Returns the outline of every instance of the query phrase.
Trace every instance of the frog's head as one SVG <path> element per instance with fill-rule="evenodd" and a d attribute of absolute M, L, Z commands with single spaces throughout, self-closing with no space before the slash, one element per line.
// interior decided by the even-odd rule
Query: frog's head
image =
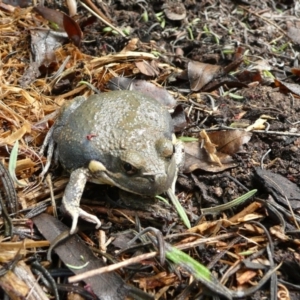
<path fill-rule="evenodd" d="M 94 160 L 90 162 L 88 167 L 92 175 L 94 182 L 108 184 L 119 187 L 119 188 L 132 193 L 149 196 L 153 196 L 158 195 L 168 190 L 172 186 L 176 171 L 176 163 L 174 154 L 175 148 L 171 140 L 164 138 L 160 138 L 152 145 L 144 145 L 139 149 L 125 149 L 121 151 L 116 155 L 108 154 L 109 156 L 105 165 L 101 162 Z"/>

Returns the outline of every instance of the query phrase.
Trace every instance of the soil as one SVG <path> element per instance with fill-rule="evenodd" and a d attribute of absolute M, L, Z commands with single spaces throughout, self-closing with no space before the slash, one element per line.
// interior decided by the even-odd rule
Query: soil
<path fill-rule="evenodd" d="M 41 50 L 38 42 L 32 41 L 35 28 L 49 29 L 48 22 L 27 2 L 0 4 L 0 54 L 1 58 L 0 79 L 0 156 L 3 166 L 7 169 L 13 153 L 12 147 L 19 141 L 19 146 L 15 172 L 19 182 L 15 195 L 1 169 L 3 206 L 13 215 L 15 205 L 21 210 L 13 221 L 15 231 L 11 241 L 16 243 L 25 239 L 42 239 L 41 234 L 22 221 L 29 218 L 26 212 L 50 198 L 49 180 L 40 180 L 39 175 L 47 159 L 38 152 L 48 130 L 55 120 L 55 113 L 62 104 L 76 96 L 94 93 L 89 85 L 79 85 L 83 80 L 102 92 L 121 86 L 110 81 L 117 77 L 128 77 L 131 83 L 141 80 L 152 84 L 149 90 L 162 94 L 157 86 L 162 87 L 177 101 L 174 109 L 182 117 L 175 120 L 177 138 L 198 138 L 202 150 L 179 173 L 176 189 L 176 194 L 193 227 L 188 230 L 175 209 L 158 203 L 148 212 L 138 210 L 133 212 L 118 203 L 118 213 L 111 209 L 117 206 L 114 199 L 119 197 L 116 190 L 88 183 L 83 199 L 93 200 L 93 213 L 98 212 L 104 225 L 102 230 L 106 241 L 112 238 L 104 250 L 115 261 L 121 259 L 116 253 L 128 247 L 127 243 L 131 236 L 126 230 L 140 230 L 149 226 L 155 227 L 169 244 L 180 248 L 211 271 L 220 283 L 232 291 L 250 291 L 234 299 L 300 299 L 299 273 L 300 269 L 300 148 L 300 118 L 299 57 L 300 11 L 298 1 L 232 1 L 228 0 L 212 1 L 181 0 L 165 1 L 122 1 L 98 1 L 94 3 L 112 25 L 126 34 L 120 35 L 79 5 L 75 19 L 82 31 L 82 35 L 73 25 L 64 25 L 69 37 L 53 50 Z M 205 284 L 183 263 L 172 264 L 146 258 L 142 263 L 117 272 L 128 285 L 137 287 L 157 299 L 225 299 L 229 298 Z M 58 205 L 69 177 L 53 162 L 51 169 L 53 193 Z M 227 203 L 257 189 L 254 196 L 233 207 L 208 213 L 204 210 Z M 232 142 L 232 131 L 250 134 L 251 139 L 233 138 L 238 145 L 224 154 L 221 146 Z M 90 226 L 82 238 L 95 247 L 100 243 L 99 232 Z M 121 260 L 154 250 L 148 247 L 127 249 Z M 204 131 L 209 135 L 217 131 L 219 140 L 226 134 L 225 142 L 202 141 L 199 134 Z M 66 5 L 47 1 L 44 6 L 68 13 Z M 7 265 L 16 258 L 2 258 L 2 269 L 8 270 Z M 33 248 L 27 248 L 20 260 L 26 261 Z M 269 270 L 274 272 L 265 283 L 263 277 Z M 11 197 L 17 199 L 18 205 L 7 202 Z M 190 152 L 191 144 L 185 142 L 186 152 Z M 9 236 L 2 226 L 1 237 Z M 1 282 L 2 293 L 9 293 Z M 61 299 L 66 299 L 66 292 L 60 292 Z M 47 213 L 53 214 L 53 204 Z M 36 248 L 45 261 L 44 254 Z M 24 8 L 15 8 L 15 3 Z"/>

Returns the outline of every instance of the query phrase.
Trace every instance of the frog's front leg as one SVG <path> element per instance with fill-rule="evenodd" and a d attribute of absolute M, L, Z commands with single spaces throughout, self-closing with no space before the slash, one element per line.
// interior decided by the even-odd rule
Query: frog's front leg
<path fill-rule="evenodd" d="M 62 201 L 62 209 L 69 214 L 72 218 L 72 226 L 70 232 L 71 234 L 75 233 L 78 220 L 79 216 L 89 222 L 97 224 L 95 228 L 100 228 L 101 224 L 100 220 L 95 216 L 86 212 L 79 207 L 82 194 L 89 176 L 90 174 L 88 169 L 84 168 L 79 168 L 71 173 L 70 179 L 65 191 Z"/>

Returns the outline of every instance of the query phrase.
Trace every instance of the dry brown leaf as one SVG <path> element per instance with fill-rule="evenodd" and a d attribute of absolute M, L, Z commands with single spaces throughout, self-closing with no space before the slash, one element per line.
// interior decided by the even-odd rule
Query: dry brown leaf
<path fill-rule="evenodd" d="M 147 290 L 149 289 L 153 289 L 158 287 L 162 287 L 167 285 L 171 285 L 175 283 L 177 279 L 175 274 L 168 274 L 165 272 L 161 272 L 157 274 L 149 277 L 149 276 L 143 278 L 139 278 L 138 283 L 139 281 L 139 288 Z"/>
<path fill-rule="evenodd" d="M 200 234 L 204 232 L 208 229 L 216 225 L 220 221 L 218 220 L 216 221 L 207 221 L 201 224 L 195 226 L 187 230 L 189 232 L 196 233 L 200 233 Z"/>
<path fill-rule="evenodd" d="M 294 67 L 290 69 L 291 73 L 295 75 L 300 77 L 300 68 L 298 68 Z"/>
<path fill-rule="evenodd" d="M 242 130 L 221 130 L 223 131 L 208 132 L 207 134 L 209 137 L 212 143 L 216 145 L 217 152 L 221 152 L 227 154 L 232 155 L 236 153 L 241 150 L 243 144 L 244 144 L 248 143 L 251 138 L 252 134 L 248 132 L 246 132 Z"/>
<path fill-rule="evenodd" d="M 23 75 L 20 79 L 20 86 L 25 87 L 28 85 L 41 75 L 41 70 L 42 66 L 45 70 L 55 68 L 57 63 L 56 62 L 55 49 L 61 46 L 65 39 L 64 37 L 59 37 L 54 35 L 50 32 L 43 30 L 35 29 L 30 30 L 31 36 L 31 47 L 33 56 L 35 61 L 31 62 Z"/>
<path fill-rule="evenodd" d="M 289 237 L 285 235 L 284 231 L 282 227 L 282 226 L 277 225 L 270 227 L 270 233 L 274 236 L 275 236 L 282 241 L 288 241 L 289 239 Z"/>
<path fill-rule="evenodd" d="M 52 9 L 41 5 L 33 7 L 33 11 L 34 11 L 41 15 L 42 17 L 50 22 L 54 25 L 56 30 L 64 31 L 63 18 L 63 13 L 59 11 Z"/>
<path fill-rule="evenodd" d="M 35 165 L 36 167 L 36 163 L 34 162 L 29 158 L 25 158 L 25 159 L 18 160 L 17 163 L 15 172 L 17 173 L 27 169 L 30 169 L 34 167 Z"/>
<path fill-rule="evenodd" d="M 275 79 L 274 82 L 276 86 L 280 88 L 281 91 L 286 93 L 289 92 L 290 92 L 296 95 L 300 96 L 300 86 L 299 84 L 283 82 L 277 79 Z"/>
<path fill-rule="evenodd" d="M 188 119 L 184 111 L 184 109 L 182 105 L 177 105 L 173 113 L 172 114 L 171 113 L 174 126 L 174 131 L 177 132 L 182 132 L 182 131 L 187 125 L 189 120 Z"/>
<path fill-rule="evenodd" d="M 265 217 L 263 216 L 265 215 L 254 213 L 256 214 L 252 213 L 254 214 L 247 214 L 247 215 L 243 217 L 238 219 L 238 222 L 245 222 L 261 218 Z"/>
<path fill-rule="evenodd" d="M 248 84 L 255 82 L 262 82 L 263 80 L 261 73 L 259 70 L 250 70 L 252 71 L 247 70 L 243 70 L 243 71 L 236 75 L 239 80 L 244 83 L 250 83 Z"/>
<path fill-rule="evenodd" d="M 222 164 L 219 158 L 216 153 L 217 153 L 216 144 L 212 143 L 210 139 L 205 130 L 203 130 L 200 132 L 200 136 L 204 141 L 204 142 L 203 146 L 207 152 L 212 162 L 218 164 L 221 168 Z"/>
<path fill-rule="evenodd" d="M 221 166 L 212 163 L 205 149 L 201 148 L 201 144 L 198 142 L 190 142 L 188 143 L 184 143 L 185 153 L 184 173 L 188 173 L 192 172 L 197 169 L 199 169 L 210 172 L 214 173 L 223 171 L 230 168 L 236 167 L 231 157 L 226 154 L 226 163 L 225 160 L 225 156 L 222 160 L 223 164 Z"/>
<path fill-rule="evenodd" d="M 244 228 L 249 232 L 254 233 L 258 233 L 263 234 L 264 232 L 265 231 L 261 228 L 253 224 L 247 223 L 246 222 L 243 226 L 243 228 Z"/>
<path fill-rule="evenodd" d="M 69 38 L 74 44 L 74 45 L 78 47 L 80 46 L 83 35 L 83 34 L 79 26 L 76 21 L 69 16 L 65 14 L 63 14 L 63 21 L 64 29 L 66 32 Z"/>
<path fill-rule="evenodd" d="M 235 215 L 230 218 L 229 221 L 235 223 L 239 219 L 246 215 L 254 212 L 262 207 L 262 204 L 259 202 L 253 202 L 251 203 L 241 211 Z"/>
<path fill-rule="evenodd" d="M 33 9 L 47 20 L 53 24 L 55 24 L 56 30 L 65 31 L 67 34 L 70 40 L 77 46 L 79 46 L 83 35 L 81 30 L 78 24 L 69 16 L 59 11 L 45 7 L 46 6 L 37 6 Z"/>
<path fill-rule="evenodd" d="M 130 90 L 142 92 L 142 93 L 147 95 L 155 99 L 163 105 L 169 108 L 173 108 L 176 104 L 176 101 L 170 93 L 165 89 L 157 86 L 152 83 L 145 80 L 139 80 L 131 79 L 123 77 L 115 77 L 109 81 L 108 86 L 111 90 Z"/>
<path fill-rule="evenodd" d="M 16 131 L 14 132 L 6 138 L 1 141 L 0 139 L 0 145 L 13 145 L 15 141 L 21 139 L 26 133 L 30 133 L 31 131 L 31 126 L 27 121 L 23 126 Z"/>
<path fill-rule="evenodd" d="M 136 67 L 138 68 L 141 73 L 147 76 L 154 77 L 159 75 L 159 71 L 158 67 L 155 63 L 155 61 L 151 61 L 150 64 L 148 61 L 144 60 L 142 61 L 135 62 Z"/>
<path fill-rule="evenodd" d="M 252 125 L 249 126 L 244 130 L 248 132 L 248 131 L 257 130 L 263 130 L 265 129 L 265 125 L 263 124 L 268 120 L 260 118 L 256 120 Z"/>
<path fill-rule="evenodd" d="M 120 52 L 121 53 L 123 53 L 129 51 L 135 51 L 138 47 L 138 45 L 137 45 L 139 41 L 139 39 L 137 38 L 132 38 Z"/>
<path fill-rule="evenodd" d="M 28 91 L 21 89 L 20 89 L 19 93 L 21 94 L 28 103 L 28 107 L 30 107 L 32 112 L 33 113 L 37 115 L 41 112 L 41 105 L 42 105 L 40 101 L 37 101 L 36 97 L 32 97 Z"/>
<path fill-rule="evenodd" d="M 267 258 L 263 258 L 262 257 L 258 258 L 255 258 L 251 261 L 254 263 L 261 264 L 266 266 L 270 266 L 270 262 Z"/>
<path fill-rule="evenodd" d="M 236 274 L 236 279 L 239 285 L 242 285 L 249 282 L 249 281 L 257 275 L 257 272 L 252 270 L 248 270 L 246 271 L 238 271 Z"/>
<path fill-rule="evenodd" d="M 188 77 L 190 84 L 191 90 L 194 91 L 198 91 L 207 84 L 218 75 L 221 69 L 221 67 L 219 66 L 203 63 L 195 61 L 190 61 L 188 64 Z"/>

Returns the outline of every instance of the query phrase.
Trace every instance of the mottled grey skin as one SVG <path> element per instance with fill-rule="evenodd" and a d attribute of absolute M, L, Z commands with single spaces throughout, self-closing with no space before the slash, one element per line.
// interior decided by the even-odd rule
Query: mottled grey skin
<path fill-rule="evenodd" d="M 79 204 L 86 181 L 113 185 L 129 192 L 142 195 L 153 196 L 163 193 L 171 187 L 176 173 L 176 164 L 174 154 L 174 146 L 172 141 L 173 125 L 169 112 L 155 100 L 139 93 L 130 91 L 115 91 L 91 96 L 86 100 L 82 97 L 78 97 L 64 106 L 53 128 L 44 142 L 49 144 L 49 150 L 52 151 L 54 143 L 58 144 L 56 149 L 60 163 L 71 173 L 70 180 L 66 188 L 63 200 L 63 207 L 73 218 L 71 233 L 75 231 L 79 216 L 90 222 L 96 223 L 98 228 L 101 224 L 98 218 L 80 209 Z"/>

